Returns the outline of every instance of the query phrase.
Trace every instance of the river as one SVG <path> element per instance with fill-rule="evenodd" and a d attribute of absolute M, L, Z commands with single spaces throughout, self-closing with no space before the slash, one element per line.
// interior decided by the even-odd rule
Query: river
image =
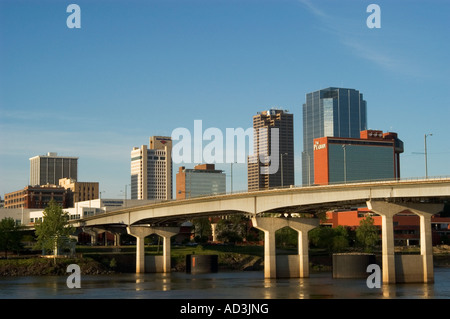
<path fill-rule="evenodd" d="M 181 272 L 146 274 L 82 275 L 80 279 L 81 288 L 68 288 L 65 276 L 11 277 L 0 277 L 0 299 L 65 299 L 70 298 L 87 299 L 219 299 L 384 299 L 412 298 L 422 299 L 450 299 L 450 268 L 435 268 L 435 282 L 431 284 L 406 284 L 384 285 L 379 288 L 368 288 L 365 279 L 333 279 L 331 273 L 312 273 L 309 278 L 281 279 L 264 279 L 263 272 L 259 271 L 251 272 L 223 272 L 204 274 L 189 274 Z"/>

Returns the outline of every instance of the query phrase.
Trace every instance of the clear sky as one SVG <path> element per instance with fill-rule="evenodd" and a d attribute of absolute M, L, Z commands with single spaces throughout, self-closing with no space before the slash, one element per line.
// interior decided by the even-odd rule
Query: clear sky
<path fill-rule="evenodd" d="M 203 128 L 250 128 L 255 113 L 274 107 L 287 109 L 294 114 L 296 164 L 296 184 L 301 186 L 302 108 L 306 93 L 332 86 L 359 89 L 368 103 L 368 128 L 397 132 L 406 145 L 401 160 L 401 177 L 420 177 L 425 175 L 424 134 L 433 133 L 428 139 L 428 172 L 429 176 L 450 175 L 449 103 L 450 81 L 450 0 L 403 1 L 399 0 L 146 0 L 139 1 L 75 0 L 0 0 L 0 195 L 23 188 L 29 181 L 29 158 L 49 152 L 79 157 L 78 181 L 99 181 L 102 197 L 115 198 L 123 196 L 125 185 L 130 184 L 130 152 L 133 147 L 148 144 L 151 135 L 170 135 L 174 129 L 183 127 L 193 131 L 194 120 L 202 120 Z M 234 191 L 247 189 L 246 164 L 234 164 L 233 169 Z M 66 22 L 68 16 L 67 5 L 77 3 L 81 9 L 81 28 L 68 28 Z M 370 3 L 379 4 L 381 28 L 368 28 L 366 21 L 370 14 L 366 10 Z M 217 166 L 230 176 L 230 163 Z M 179 165 L 174 164 L 174 178 Z"/>

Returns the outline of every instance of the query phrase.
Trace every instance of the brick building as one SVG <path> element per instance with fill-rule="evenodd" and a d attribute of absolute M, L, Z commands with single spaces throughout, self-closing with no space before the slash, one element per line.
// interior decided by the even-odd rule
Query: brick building
<path fill-rule="evenodd" d="M 23 208 L 27 209 L 36 208 L 46 208 L 49 202 L 53 199 L 64 208 L 70 207 L 70 195 L 68 191 L 63 187 L 52 185 L 44 185 L 40 186 L 26 186 L 24 189 L 9 193 L 5 194 L 5 208 Z"/>
<path fill-rule="evenodd" d="M 394 232 L 394 240 L 396 245 L 419 245 L 420 241 L 420 217 L 406 210 L 393 216 Z M 332 227 L 343 226 L 355 229 L 360 225 L 361 220 L 365 219 L 368 214 L 374 219 L 374 225 L 378 227 L 381 233 L 381 216 L 373 213 L 367 208 L 354 208 L 356 209 L 341 211 L 338 210 L 326 212 L 326 221 L 321 222 L 321 224 Z M 450 240 L 450 217 L 441 217 L 438 213 L 431 218 L 432 236 L 433 245 L 441 244 L 443 240 Z"/>

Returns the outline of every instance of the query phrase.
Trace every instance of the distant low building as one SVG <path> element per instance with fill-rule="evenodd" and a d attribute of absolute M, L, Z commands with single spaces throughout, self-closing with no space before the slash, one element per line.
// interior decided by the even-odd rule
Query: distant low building
<path fill-rule="evenodd" d="M 179 167 L 179 171 L 176 175 L 176 199 L 183 199 L 207 195 L 220 194 L 226 193 L 226 174 L 221 170 L 216 170 L 214 164 L 201 164 L 194 167 L 194 169 L 187 169 L 183 166 Z"/>
<path fill-rule="evenodd" d="M 416 245 L 420 245 L 420 220 L 419 216 L 407 210 L 406 210 L 393 216 L 394 238 L 395 244 L 403 246 Z M 349 210 L 337 210 L 326 212 L 326 220 L 321 222 L 322 225 L 334 228 L 339 226 L 343 226 L 352 229 L 359 227 L 361 221 L 369 215 L 374 219 L 374 225 L 378 227 L 381 232 L 381 216 L 373 213 L 367 208 L 356 208 Z M 441 244 L 442 242 L 450 239 L 450 217 L 442 217 L 438 214 L 432 216 L 431 220 L 432 238 L 433 245 Z"/>
<path fill-rule="evenodd" d="M 5 208 L 23 208 L 27 209 L 42 208 L 46 208 L 49 202 L 53 199 L 64 208 L 70 207 L 70 196 L 68 192 L 64 187 L 52 185 L 42 185 L 40 186 L 26 186 L 24 189 L 9 193 L 5 194 Z"/>
<path fill-rule="evenodd" d="M 73 206 L 73 203 L 91 200 L 99 198 L 99 182 L 79 182 L 73 179 L 64 178 L 59 180 L 59 186 L 63 187 L 68 190 L 72 193 L 72 203 L 70 203 L 70 206 Z"/>

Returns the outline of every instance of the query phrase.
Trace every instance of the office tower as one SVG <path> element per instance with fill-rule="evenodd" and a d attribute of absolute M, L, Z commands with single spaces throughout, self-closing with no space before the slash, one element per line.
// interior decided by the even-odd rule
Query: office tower
<path fill-rule="evenodd" d="M 202 164 L 194 167 L 194 169 L 187 169 L 183 166 L 179 167 L 179 171 L 176 175 L 176 199 L 183 199 L 196 197 L 206 195 L 222 194 L 226 193 L 226 174 L 221 170 L 216 170 L 214 164 Z"/>
<path fill-rule="evenodd" d="M 150 138 L 149 149 L 145 144 L 139 148 L 135 146 L 131 152 L 131 199 L 162 200 L 167 200 L 172 199 L 172 160 L 171 156 L 172 148 L 172 142 L 171 137 L 153 136 Z"/>
<path fill-rule="evenodd" d="M 78 157 L 68 157 L 58 156 L 57 153 L 48 153 L 47 155 L 37 156 L 30 158 L 30 185 L 34 186 L 37 185 L 44 185 L 48 184 L 55 185 L 59 185 L 59 179 L 66 178 L 77 180 L 77 169 Z"/>
<path fill-rule="evenodd" d="M 322 137 L 314 140 L 314 162 L 315 172 L 314 176 L 315 184 L 320 185 L 325 185 L 339 183 L 360 182 L 382 180 L 390 180 L 400 178 L 400 155 L 403 151 L 403 142 L 398 138 L 396 133 L 382 133 L 382 131 L 369 130 L 361 131 L 360 138 Z"/>
<path fill-rule="evenodd" d="M 253 155 L 248 157 L 248 190 L 252 191 L 277 187 L 284 187 L 295 184 L 294 179 L 294 152 L 293 129 L 293 114 L 288 113 L 286 110 L 270 109 L 270 110 L 257 113 L 253 118 Z M 278 142 L 278 150 L 275 144 Z"/>
<path fill-rule="evenodd" d="M 306 94 L 306 102 L 303 106 L 303 140 L 302 163 L 302 185 L 314 185 L 314 158 L 313 145 L 314 139 L 322 137 L 340 137 L 359 138 L 360 132 L 367 129 L 367 106 L 362 94 L 358 90 L 345 88 L 339 88 L 331 87 Z"/>

